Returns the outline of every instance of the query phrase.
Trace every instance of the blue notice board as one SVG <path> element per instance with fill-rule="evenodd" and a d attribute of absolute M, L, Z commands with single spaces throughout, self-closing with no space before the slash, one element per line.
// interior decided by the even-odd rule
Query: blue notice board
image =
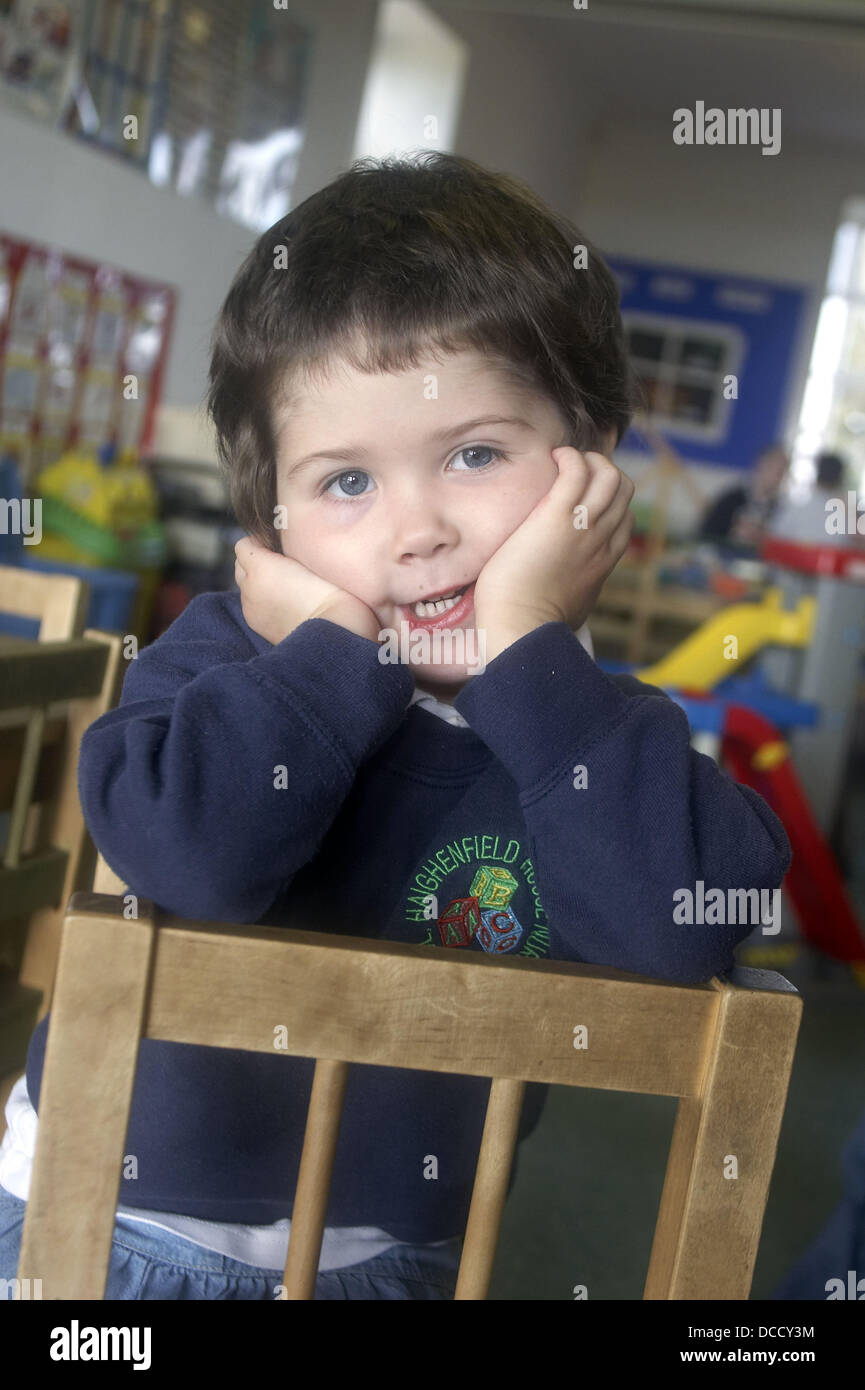
<path fill-rule="evenodd" d="M 667 265 L 604 257 L 620 285 L 622 315 L 632 360 L 643 386 L 645 404 L 657 429 L 690 461 L 750 470 L 760 450 L 779 440 L 807 293 L 805 287 L 720 274 L 698 273 Z M 633 429 L 621 445 L 641 452 L 647 447 Z"/>

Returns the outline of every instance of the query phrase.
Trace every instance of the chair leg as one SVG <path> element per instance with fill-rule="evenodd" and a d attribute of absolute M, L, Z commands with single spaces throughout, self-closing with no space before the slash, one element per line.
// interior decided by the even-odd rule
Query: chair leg
<path fill-rule="evenodd" d="M 719 990 L 715 1031 L 705 1062 L 702 1093 L 679 1101 L 643 1299 L 748 1300 L 801 1016 L 802 999 L 789 983 L 774 972 L 738 969 L 733 973 L 747 983 L 745 989 L 715 982 Z"/>
<path fill-rule="evenodd" d="M 131 921 L 122 918 L 120 901 L 94 895 L 75 894 L 64 919 L 53 1008 L 49 1027 L 39 1102 L 37 1140 L 18 1269 L 19 1279 L 41 1279 L 44 1299 L 102 1300 L 105 1291 L 139 1043 L 142 1035 L 156 932 L 152 913 Z M 59 1035 L 66 1040 L 62 1052 L 54 1045 Z M 79 900 L 91 898 L 89 909 Z"/>

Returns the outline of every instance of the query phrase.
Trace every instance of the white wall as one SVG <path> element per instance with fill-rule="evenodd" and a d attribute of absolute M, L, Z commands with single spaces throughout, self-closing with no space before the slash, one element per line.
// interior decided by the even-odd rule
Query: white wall
<path fill-rule="evenodd" d="M 674 146 L 670 122 L 609 125 L 597 132 L 592 144 L 592 160 L 577 203 L 590 235 L 598 238 L 610 253 L 671 261 L 698 268 L 761 276 L 822 287 L 832 238 L 843 198 L 865 189 L 865 163 L 860 145 L 845 149 L 835 144 L 809 142 L 784 132 L 782 148 L 776 156 L 764 156 L 757 146 Z"/>
<path fill-rule="evenodd" d="M 572 215 L 576 193 L 585 175 L 589 137 L 588 97 L 575 78 L 572 52 L 555 41 L 559 29 L 520 15 L 463 11 L 444 4 L 436 12 L 471 45 L 456 150 L 462 155 L 526 181 L 551 206 L 565 215 Z"/>

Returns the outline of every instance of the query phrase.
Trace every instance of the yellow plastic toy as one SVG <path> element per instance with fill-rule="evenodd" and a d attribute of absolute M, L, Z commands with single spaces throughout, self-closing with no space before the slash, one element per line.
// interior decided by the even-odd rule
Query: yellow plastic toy
<path fill-rule="evenodd" d="M 167 549 L 164 527 L 158 518 L 159 500 L 155 486 L 145 469 L 140 466 L 136 449 L 125 449 L 115 462 L 103 464 L 93 451 L 72 449 L 42 470 L 35 480 L 34 491 L 42 501 L 42 540 L 37 549 L 38 558 L 70 565 L 138 572 L 140 581 L 132 630 L 144 630 L 152 608 Z"/>
<path fill-rule="evenodd" d="M 796 647 L 808 647 L 812 637 L 817 602 L 815 597 L 803 597 L 795 609 L 783 610 L 781 589 L 768 589 L 761 602 L 733 604 L 721 610 L 658 662 L 633 673 L 642 681 L 660 687 L 675 687 L 701 692 L 710 691 L 740 664 L 746 661 L 764 646 L 775 643 Z"/>

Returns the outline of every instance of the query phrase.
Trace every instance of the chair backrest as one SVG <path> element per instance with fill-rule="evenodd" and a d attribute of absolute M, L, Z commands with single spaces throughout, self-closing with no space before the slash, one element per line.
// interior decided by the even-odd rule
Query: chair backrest
<path fill-rule="evenodd" d="M 24 567 L 0 565 L 0 612 L 36 620 L 40 623 L 38 640 L 43 642 L 69 639 L 82 636 L 89 602 L 90 586 L 78 576 L 41 573 Z"/>
<path fill-rule="evenodd" d="M 0 1022 L 0 1077 L 19 1064 L 19 1055 L 32 1031 L 31 1010 L 35 1006 L 39 1020 L 50 1007 L 63 915 L 70 894 L 89 885 L 95 848 L 87 832 L 78 797 L 77 770 L 81 740 L 88 725 L 114 705 L 122 671 L 122 637 L 88 628 L 83 635 L 61 640 L 32 640 L 0 634 L 0 816 L 6 823 L 0 870 L 0 921 L 7 971 L 12 970 L 19 1009 L 6 1016 L 17 1020 L 11 1035 Z"/>
<path fill-rule="evenodd" d="M 748 1299 L 801 1014 L 801 996 L 775 972 L 741 969 L 705 984 L 684 986 L 593 966 L 437 950 L 425 946 L 269 927 L 193 922 L 162 913 L 150 901 L 76 892 L 67 909 L 41 1086 L 37 1142 L 19 1264 L 19 1282 L 41 1278 L 43 1298 L 101 1299 L 104 1295 L 140 1037 L 271 1053 L 273 1019 L 284 1023 L 286 1052 L 316 1061 L 291 1226 L 284 1287 L 288 1299 L 309 1299 L 314 1291 L 348 1066 L 355 1063 L 492 1078 L 455 1298 L 486 1299 L 526 1081 L 678 1096 L 679 1102 L 645 1289 L 645 1299 Z M 738 1180 L 728 1182 L 730 1156 L 738 1160 Z"/>
<path fill-rule="evenodd" d="M 0 705 L 0 821 L 8 814 L 0 882 L 0 927 L 6 940 L 16 937 L 11 953 L 18 975 L 17 990 L 29 1003 L 19 1016 L 10 1051 L 3 1048 L 0 1024 L 0 1077 L 9 1069 L 21 1045 L 18 1034 L 28 1027 L 36 992 L 37 1022 L 49 1009 L 59 946 L 62 915 L 69 894 L 89 884 L 95 850 L 87 832 L 77 795 L 77 766 L 81 739 L 87 726 L 116 703 L 122 674 L 121 639 L 115 634 L 84 628 L 91 588 L 80 576 L 35 571 L 23 566 L 0 565 L 0 613 L 38 621 L 37 651 L 33 643 L 0 635 L 0 663 L 4 689 Z"/>

